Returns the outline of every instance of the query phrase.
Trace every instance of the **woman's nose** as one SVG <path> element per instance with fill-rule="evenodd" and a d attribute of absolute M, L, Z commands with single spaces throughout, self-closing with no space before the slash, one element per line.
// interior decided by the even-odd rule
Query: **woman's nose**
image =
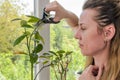
<path fill-rule="evenodd" d="M 81 32 L 79 27 L 75 32 L 74 37 L 77 39 L 81 39 L 79 40 L 83 39 L 81 37 Z"/>

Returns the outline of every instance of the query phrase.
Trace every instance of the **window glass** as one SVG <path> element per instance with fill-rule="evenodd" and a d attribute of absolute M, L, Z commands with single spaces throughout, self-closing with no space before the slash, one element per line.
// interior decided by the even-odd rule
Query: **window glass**
<path fill-rule="evenodd" d="M 50 25 L 50 49 L 53 51 L 63 50 L 66 51 L 72 51 L 73 53 L 71 54 L 72 58 L 72 59 L 68 65 L 67 74 L 66 72 L 65 76 L 67 76 L 67 79 L 65 80 L 75 80 L 76 76 L 75 73 L 81 71 L 83 69 L 84 65 L 85 58 L 81 55 L 80 48 L 79 48 L 77 40 L 73 37 L 74 35 L 69 25 L 63 20 L 58 24 L 57 24 L 53 25 L 55 24 Z M 57 0 L 62 6 L 63 4 L 63 7 L 73 12 L 79 17 L 80 14 L 82 10 L 82 6 L 84 2 L 84 0 Z M 60 69 L 61 65 L 57 65 L 59 66 L 52 67 L 50 68 L 51 72 L 51 80 L 55 80 L 55 78 L 59 80 L 61 80 L 61 75 L 65 75 L 64 74 L 63 72 L 63 74 L 61 73 L 62 69 Z M 66 66 L 65 59 L 63 59 L 62 65 L 65 66 Z M 50 0 L 51 2 L 55 0 Z"/>
<path fill-rule="evenodd" d="M 29 3 L 28 0 L 0 0 L 0 80 L 30 80 L 30 69 L 29 58 L 21 52 L 24 50 L 26 50 L 25 48 L 25 44 L 24 40 L 23 43 L 15 47 L 13 47 L 13 44 L 16 38 L 20 36 L 23 32 L 21 28 L 20 27 L 19 22 L 15 21 L 17 22 L 12 22 L 11 20 L 15 18 L 24 18 L 26 14 L 27 15 L 32 15 L 33 13 L 33 0 L 29 0 Z"/>

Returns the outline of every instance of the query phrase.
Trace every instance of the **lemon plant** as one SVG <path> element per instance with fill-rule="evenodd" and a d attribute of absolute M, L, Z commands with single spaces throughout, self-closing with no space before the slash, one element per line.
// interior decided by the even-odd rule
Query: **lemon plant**
<path fill-rule="evenodd" d="M 66 80 L 67 76 L 68 68 L 68 66 L 71 61 L 72 57 L 71 53 L 73 52 L 71 51 L 66 51 L 62 50 L 54 51 L 49 51 L 45 53 L 42 53 L 39 57 L 38 53 L 40 53 L 43 49 L 45 43 L 43 38 L 39 33 L 40 30 L 39 30 L 42 25 L 47 23 L 59 23 L 59 20 L 58 22 L 54 22 L 53 19 L 54 18 L 51 18 L 49 14 L 44 11 L 43 13 L 43 17 L 44 18 L 40 19 L 34 16 L 27 16 L 27 17 L 26 21 L 25 19 L 18 18 L 11 20 L 14 21 L 20 21 L 20 25 L 22 29 L 23 28 L 24 31 L 22 35 L 17 38 L 14 43 L 14 47 L 15 46 L 21 43 L 24 39 L 26 40 L 26 44 L 27 52 L 22 51 L 21 53 L 27 55 L 25 56 L 29 56 L 29 60 L 31 64 L 31 80 L 36 80 L 37 77 L 40 72 L 45 68 L 51 66 L 53 69 L 55 73 L 55 76 L 57 80 Z M 35 76 L 34 75 L 34 65 L 40 63 L 39 61 L 38 63 L 38 59 L 43 59 L 43 62 L 41 62 L 43 65 Z"/>
<path fill-rule="evenodd" d="M 28 18 L 29 19 L 25 20 L 18 18 L 11 20 L 14 21 L 18 21 L 19 19 L 21 28 L 25 29 L 24 30 L 23 34 L 16 39 L 13 45 L 15 46 L 22 42 L 25 38 L 26 40 L 27 53 L 23 51 L 23 54 L 27 54 L 25 55 L 29 56 L 30 61 L 31 65 L 31 80 L 33 80 L 33 76 L 34 78 L 33 73 L 34 75 L 33 68 L 35 63 L 37 63 L 37 61 L 39 57 L 38 58 L 38 53 L 42 51 L 43 49 L 44 39 L 43 38 L 39 33 L 39 28 L 40 26 L 39 25 L 35 25 L 35 23 L 39 21 L 41 25 L 43 23 L 42 20 L 39 19 L 39 18 L 32 16 L 27 16 Z"/>

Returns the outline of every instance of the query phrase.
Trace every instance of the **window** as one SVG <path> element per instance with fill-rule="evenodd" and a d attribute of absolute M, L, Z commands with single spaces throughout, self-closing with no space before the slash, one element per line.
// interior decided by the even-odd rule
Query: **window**
<path fill-rule="evenodd" d="M 24 55 L 20 53 L 22 52 L 20 51 L 25 50 L 25 44 L 23 40 L 23 44 L 21 44 L 15 47 L 13 47 L 13 43 L 16 38 L 21 34 L 22 34 L 22 30 L 20 28 L 18 24 L 19 24 L 18 22 L 12 23 L 11 20 L 18 17 L 22 18 L 26 17 L 23 15 L 34 15 L 40 18 L 42 17 L 43 9 L 45 6 L 49 1 L 49 0 L 10 0 L 2 0 L 4 1 L 0 1 L 0 20 L 1 18 L 0 25 L 0 80 L 30 80 L 30 63 L 28 62 L 29 58 Z M 71 50 L 75 52 L 73 56 L 74 60 L 71 63 L 70 67 L 68 67 L 72 70 L 69 70 L 68 76 L 70 76 L 67 80 L 73 80 L 75 79 L 74 72 L 78 70 L 83 68 L 81 66 L 83 65 L 84 59 L 82 59 L 79 61 L 77 61 L 78 58 L 75 57 L 77 57 L 81 58 L 83 57 L 79 54 L 80 52 L 79 48 L 77 47 L 77 43 L 73 36 L 72 32 L 69 26 L 63 21 L 60 22 L 62 23 L 55 25 L 45 25 L 40 33 L 43 37 L 45 39 L 45 43 L 47 43 L 43 46 L 45 47 L 42 53 L 51 50 L 56 50 L 56 48 L 62 49 L 65 50 Z M 76 14 L 78 16 L 80 15 L 81 9 L 81 8 L 77 6 L 81 5 L 82 6 L 84 0 L 76 0 L 72 1 L 68 0 L 58 0 L 58 1 L 62 6 L 63 4 L 65 8 L 69 10 L 73 10 Z M 54 74 L 51 74 L 52 71 L 54 73 L 52 69 L 48 68 L 46 68 L 41 72 L 37 78 L 37 80 L 51 80 L 55 79 Z M 35 64 L 35 74 L 38 72 L 41 66 L 41 64 L 37 64 L 36 66 Z M 68 5 L 72 3 L 73 4 L 74 2 L 75 6 Z M 53 1 L 54 0 L 50 0 L 51 1 Z M 69 3 L 69 4 L 66 3 L 70 2 Z M 58 38 L 58 42 L 57 40 Z M 74 59 L 76 58 L 76 60 Z M 52 27 L 49 27 L 50 26 Z M 67 44 L 69 45 L 66 45 Z M 57 45 L 59 46 L 56 46 Z"/>
<path fill-rule="evenodd" d="M 0 25 L 0 80 L 30 80 L 30 65 L 28 61 L 28 57 L 24 56 L 26 55 L 21 54 L 21 51 L 25 49 L 24 46 L 24 41 L 23 44 L 19 45 L 20 46 L 13 47 L 13 42 L 22 32 L 22 31 L 18 24 L 20 23 L 16 22 L 11 22 L 12 19 L 17 18 L 23 18 L 24 16 L 23 14 L 29 15 L 27 14 L 33 14 L 33 0 L 30 0 L 28 1 L 32 3 L 25 2 L 27 1 L 25 0 L 1 0 L 0 3 L 0 20 L 1 18 Z M 32 8 L 29 8 L 29 6 L 31 3 Z"/>
<path fill-rule="evenodd" d="M 61 50 L 69 51 L 73 51 L 72 56 L 72 61 L 70 62 L 68 67 L 67 78 L 66 80 L 75 80 L 76 76 L 75 73 L 82 70 L 84 65 L 84 60 L 85 60 L 81 54 L 80 49 L 79 49 L 77 41 L 74 39 L 72 30 L 71 29 L 69 25 L 67 25 L 67 24 L 64 20 L 62 21 L 58 24 L 54 24 L 56 25 L 52 24 L 50 26 L 50 50 L 54 51 Z M 57 0 L 60 4 L 64 6 L 64 8 L 65 8 L 73 12 L 79 17 L 82 10 L 82 6 L 84 2 L 84 0 Z M 57 80 L 55 75 L 55 71 L 54 70 L 56 70 L 57 74 L 59 72 L 57 71 L 61 71 L 60 70 L 59 68 L 58 70 L 56 66 L 54 69 L 52 68 L 50 68 L 50 79 L 53 80 Z M 59 74 L 58 74 L 57 75 L 58 79 L 59 80 L 61 80 Z M 53 1 L 55 0 L 51 0 L 49 1 Z"/>

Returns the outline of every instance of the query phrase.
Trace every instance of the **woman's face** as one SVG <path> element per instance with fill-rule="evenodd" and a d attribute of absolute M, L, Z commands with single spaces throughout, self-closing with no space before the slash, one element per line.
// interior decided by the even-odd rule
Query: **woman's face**
<path fill-rule="evenodd" d="M 82 14 L 81 14 L 79 22 L 79 26 L 75 34 L 75 38 L 79 40 L 79 46 L 81 49 L 82 54 L 88 56 L 93 56 L 97 54 L 102 52 L 105 46 L 103 33 L 99 31 L 97 22 L 94 20 L 96 19 L 94 19 L 97 14 L 97 12 L 95 10 L 91 9 L 85 9 L 87 10 L 83 10 Z"/>

